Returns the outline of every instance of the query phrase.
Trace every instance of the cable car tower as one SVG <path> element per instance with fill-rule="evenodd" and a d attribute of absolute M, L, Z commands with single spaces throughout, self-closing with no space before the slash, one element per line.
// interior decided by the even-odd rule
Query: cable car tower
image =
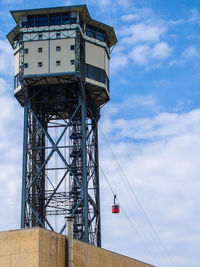
<path fill-rule="evenodd" d="M 16 23 L 16 27 L 6 36 L 13 48 L 15 60 L 14 95 L 24 109 L 24 128 L 23 161 L 21 223 L 21 228 L 26 228 L 38 226 L 62 233 L 65 228 L 64 215 L 72 215 L 74 219 L 73 237 L 94 245 L 101 246 L 100 202 L 99 191 L 98 136 L 98 123 L 100 116 L 100 109 L 109 99 L 109 69 L 110 49 L 117 41 L 113 28 L 91 18 L 86 5 L 76 6 L 10 11 Z"/>

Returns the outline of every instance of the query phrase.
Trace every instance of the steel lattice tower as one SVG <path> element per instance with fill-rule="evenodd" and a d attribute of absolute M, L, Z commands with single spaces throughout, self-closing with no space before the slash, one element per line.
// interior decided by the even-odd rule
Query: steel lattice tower
<path fill-rule="evenodd" d="M 94 245 L 101 246 L 101 230 L 99 184 L 98 135 L 98 123 L 100 116 L 100 109 L 109 99 L 109 74 L 107 69 L 109 60 L 109 48 L 117 42 L 113 28 L 91 19 L 87 7 L 84 5 L 79 6 L 19 11 L 11 11 L 17 25 L 7 36 L 14 49 L 15 59 L 15 96 L 24 108 L 24 133 L 23 156 L 22 197 L 21 222 L 21 228 L 38 226 L 62 233 L 65 228 L 64 216 L 68 214 L 74 216 L 74 238 L 87 242 Z M 102 61 L 102 50 L 104 54 L 104 68 L 99 66 L 98 60 Z M 63 59 L 69 60 L 70 65 L 61 67 Z M 71 56 L 64 49 L 67 45 L 71 46 Z M 36 49 L 38 53 L 45 51 L 49 52 L 37 58 Z M 55 58 L 62 49 L 64 51 Z M 57 49 L 53 52 L 52 47 Z"/>

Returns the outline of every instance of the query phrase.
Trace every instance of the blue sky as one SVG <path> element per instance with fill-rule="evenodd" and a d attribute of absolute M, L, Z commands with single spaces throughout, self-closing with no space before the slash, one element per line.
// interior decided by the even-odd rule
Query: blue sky
<path fill-rule="evenodd" d="M 103 247 L 159 266 L 199 267 L 200 225 L 199 226 L 200 202 L 200 103 L 200 2 L 193 0 L 169 0 L 165 1 L 151 0 L 104 0 L 100 1 L 92 0 L 85 1 L 59 1 L 60 6 L 86 3 L 92 17 L 110 25 L 114 26 L 118 39 L 118 44 L 114 47 L 111 57 L 111 101 L 103 108 L 100 126 L 100 163 L 112 187 L 117 194 L 122 208 L 120 215 L 114 216 L 110 211 L 112 200 L 112 196 L 101 170 L 102 229 Z M 0 202 L 0 230 L 19 228 L 20 214 L 22 147 L 23 117 L 23 110 L 13 96 L 13 60 L 12 51 L 5 36 L 14 26 L 14 21 L 9 13 L 9 9 L 21 9 L 57 6 L 57 1 L 1 0 L 0 9 L 0 91 Z M 112 148 L 108 146 L 107 139 Z M 116 162 L 115 155 L 119 163 Z"/>

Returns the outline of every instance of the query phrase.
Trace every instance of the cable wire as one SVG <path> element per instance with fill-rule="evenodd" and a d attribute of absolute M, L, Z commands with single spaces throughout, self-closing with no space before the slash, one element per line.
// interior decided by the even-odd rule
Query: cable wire
<path fill-rule="evenodd" d="M 128 189 L 128 190 L 130 193 L 132 200 L 134 200 L 135 198 L 137 205 L 138 203 L 139 208 L 136 206 L 137 207 L 139 212 L 140 212 L 140 208 L 142 212 L 146 221 L 152 230 L 156 238 L 156 239 L 161 246 L 170 262 L 174 267 L 176 266 L 169 254 L 169 253 L 165 247 L 158 234 L 152 224 L 146 212 L 138 198 L 133 188 L 125 174 L 114 152 L 111 146 L 103 132 L 103 131 L 99 124 L 99 128 L 102 135 L 107 145 L 106 147 L 110 149 L 112 155 L 120 170 L 122 174 L 121 176 L 124 183 Z M 110 188 L 110 189 L 114 196 L 115 195 L 114 191 L 111 186 L 111 185 L 106 177 L 105 173 L 103 172 L 102 172 Z M 88 104 L 86 103 L 87 106 L 91 113 L 93 113 L 92 112 Z M 134 227 L 135 227 L 130 219 L 129 217 L 129 220 Z M 141 238 L 143 241 L 143 239 L 139 233 L 138 231 L 137 231 Z M 94 119 L 97 124 L 97 121 L 94 117 Z M 101 170 L 104 170 L 101 168 L 100 166 Z M 127 213 L 126 216 L 128 216 Z M 133 197 L 134 195 L 134 199 Z"/>
<path fill-rule="evenodd" d="M 153 258 L 156 263 L 157 261 L 157 264 L 159 264 L 158 260 L 155 257 L 150 249 L 149 249 L 140 233 L 135 226 L 127 214 L 125 210 L 121 204 L 120 203 L 120 207 L 126 218 L 129 222 L 131 225 L 133 229 L 137 234 L 141 240 L 140 244 L 141 244 L 145 251 L 148 252 L 149 255 Z M 99 167 L 109 187 L 111 192 L 112 192 L 112 193 L 114 197 L 115 193 L 107 177 L 100 164 L 99 163 Z M 119 200 L 117 196 L 116 198 L 119 203 L 121 202 Z"/>
<path fill-rule="evenodd" d="M 124 182 L 124 184 L 128 184 L 125 186 L 127 187 L 129 192 L 132 199 L 133 201 L 135 198 L 135 200 L 142 212 L 147 223 L 150 227 L 156 238 L 156 239 L 166 254 L 166 255 L 170 262 L 173 266 L 176 266 L 171 257 L 169 253 L 164 245 L 155 229 L 148 216 L 143 206 L 139 200 L 133 188 L 124 172 L 122 167 L 117 158 L 111 146 L 103 132 L 102 128 L 99 126 L 100 131 L 107 145 L 106 147 L 110 150 L 112 155 L 118 166 L 122 174 L 121 176 Z M 134 199 L 133 198 L 134 196 Z"/>

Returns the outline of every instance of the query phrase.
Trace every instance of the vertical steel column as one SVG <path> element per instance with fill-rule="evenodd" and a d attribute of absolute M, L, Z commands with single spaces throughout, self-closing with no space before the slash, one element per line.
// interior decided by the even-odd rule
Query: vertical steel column
<path fill-rule="evenodd" d="M 97 119 L 97 115 L 95 118 L 95 121 L 93 121 L 94 132 L 95 138 L 95 175 L 96 193 L 95 198 L 97 207 L 99 208 L 96 221 L 97 229 L 97 246 L 101 247 L 101 223 L 100 206 L 100 193 L 99 176 L 99 161 L 98 144 L 98 124 L 99 114 Z"/>
<path fill-rule="evenodd" d="M 24 106 L 24 125 L 23 148 L 23 164 L 22 171 L 23 169 L 22 178 L 22 191 L 21 208 L 21 228 L 25 228 L 25 210 L 26 192 L 26 180 L 27 162 L 27 138 L 28 120 L 28 107 L 29 103 L 27 100 Z"/>
<path fill-rule="evenodd" d="M 83 181 L 83 193 L 84 211 L 84 221 L 85 231 L 84 240 L 85 242 L 89 242 L 88 219 L 88 188 L 87 173 L 87 169 L 86 144 L 86 103 L 84 94 L 84 90 L 83 89 L 83 94 L 84 95 L 80 96 L 81 110 L 81 116 L 82 134 L 82 163 L 83 163 L 82 167 L 83 177 L 82 175 Z"/>

